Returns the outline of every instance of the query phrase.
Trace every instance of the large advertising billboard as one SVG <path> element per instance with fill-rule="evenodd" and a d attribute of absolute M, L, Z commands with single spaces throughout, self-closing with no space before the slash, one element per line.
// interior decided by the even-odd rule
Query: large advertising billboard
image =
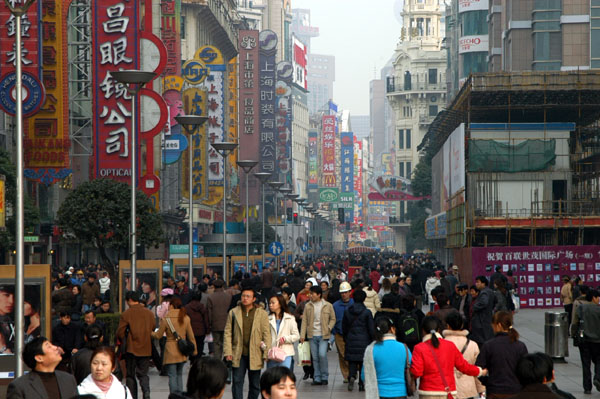
<path fill-rule="evenodd" d="M 459 38 L 459 54 L 467 53 L 472 52 L 489 52 L 489 35 L 474 35 L 472 36 L 464 36 Z"/>
<path fill-rule="evenodd" d="M 308 165 L 308 170 L 309 174 L 308 183 L 308 190 L 317 190 L 319 182 L 318 175 L 318 132 L 314 131 L 309 132 Z"/>
<path fill-rule="evenodd" d="M 489 0 L 458 0 L 458 7 L 459 13 L 470 11 L 487 10 L 489 9 Z"/>
<path fill-rule="evenodd" d="M 305 90 L 308 90 L 307 81 L 308 48 L 296 37 L 292 35 L 293 51 L 293 65 L 294 75 L 293 82 L 297 85 Z"/>

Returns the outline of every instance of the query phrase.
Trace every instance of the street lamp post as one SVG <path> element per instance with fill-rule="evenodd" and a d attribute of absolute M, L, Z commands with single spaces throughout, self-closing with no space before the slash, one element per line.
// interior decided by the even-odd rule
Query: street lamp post
<path fill-rule="evenodd" d="M 131 291 L 135 290 L 136 284 L 136 260 L 137 255 L 136 234 L 136 185 L 137 181 L 136 174 L 136 168 L 137 164 L 136 157 L 136 96 L 145 84 L 155 78 L 156 74 L 152 72 L 136 70 L 126 70 L 124 71 L 114 71 L 110 72 L 112 77 L 118 82 L 124 85 L 132 98 L 131 127 L 130 141 L 131 145 L 131 238 Z"/>
<path fill-rule="evenodd" d="M 285 217 L 283 218 L 284 224 L 284 256 L 286 267 L 288 264 L 288 245 L 287 222 L 287 195 L 291 193 L 292 189 L 292 188 L 286 186 L 279 189 L 280 193 L 282 193 L 282 197 L 284 202 L 284 213 Z"/>
<path fill-rule="evenodd" d="M 246 269 L 251 270 L 249 263 L 249 194 L 248 196 L 249 190 L 248 186 L 249 182 L 249 174 L 252 169 L 258 164 L 258 161 L 250 160 L 238 160 L 237 165 L 244 170 L 245 174 L 246 192 L 245 191 L 246 201 L 245 211 L 246 215 Z"/>
<path fill-rule="evenodd" d="M 278 214 L 278 195 L 279 191 L 285 183 L 278 181 L 276 182 L 268 182 L 269 185 L 272 189 L 274 193 L 274 202 L 275 224 L 275 241 L 277 241 L 277 236 Z M 280 271 L 280 258 L 279 254 L 276 258 L 276 263 L 277 271 Z"/>
<path fill-rule="evenodd" d="M 257 172 L 253 174 L 261 183 L 261 191 L 262 199 L 261 197 L 262 229 L 262 261 L 263 269 L 265 266 L 265 184 L 272 175 L 271 173 L 267 172 Z"/>
<path fill-rule="evenodd" d="M 292 238 L 290 247 L 292 254 L 292 262 L 294 262 L 295 258 L 296 243 L 295 242 L 295 225 L 293 216 L 294 210 L 294 203 L 298 203 L 297 202 L 299 195 L 300 194 L 288 194 L 288 198 L 292 201 L 292 223 L 291 227 L 292 231 Z"/>
<path fill-rule="evenodd" d="M 181 115 L 174 118 L 184 129 L 187 133 L 189 138 L 188 149 L 188 167 L 189 171 L 188 182 L 188 188 L 189 196 L 188 205 L 189 209 L 188 214 L 188 239 L 189 249 L 188 254 L 189 258 L 188 275 L 188 285 L 191 290 L 193 286 L 193 207 L 193 134 L 197 128 L 202 126 L 208 119 L 208 116 L 190 115 Z"/>
<path fill-rule="evenodd" d="M 21 18 L 28 10 L 35 0 L 28 0 L 23 4 L 17 4 L 8 0 L 3 0 L 10 12 L 15 18 L 15 51 L 16 81 L 15 85 L 16 95 L 16 110 L 15 114 L 17 147 L 17 162 L 16 191 L 17 201 L 16 205 L 17 211 L 15 248 L 16 252 L 15 279 L 16 286 L 15 292 L 16 296 L 15 315 L 15 377 L 23 376 L 23 365 L 20 356 L 23 350 L 24 340 L 24 229 L 24 159 L 23 136 L 23 104 L 22 63 L 22 39 Z"/>
<path fill-rule="evenodd" d="M 223 273 L 227 282 L 229 279 L 229 271 L 227 265 L 227 223 L 226 219 L 227 207 L 226 198 L 227 176 L 226 172 L 227 168 L 227 156 L 233 151 L 234 151 L 238 144 L 234 142 L 215 142 L 210 145 L 222 156 L 223 160 L 223 172 L 224 176 L 223 181 Z"/>

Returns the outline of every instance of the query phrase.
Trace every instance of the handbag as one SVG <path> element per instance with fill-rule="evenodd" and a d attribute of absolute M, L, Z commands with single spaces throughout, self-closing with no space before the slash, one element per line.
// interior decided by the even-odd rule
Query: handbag
<path fill-rule="evenodd" d="M 451 392 L 448 384 L 447 383 L 445 376 L 442 370 L 441 365 L 437 356 L 433 348 L 433 344 L 429 345 L 425 344 L 430 350 L 437 366 L 445 391 L 447 394 L 447 398 L 450 399 L 454 399 L 454 395 Z"/>
<path fill-rule="evenodd" d="M 310 366 L 311 364 L 311 358 L 310 343 L 307 341 L 304 342 L 299 344 L 298 347 L 298 365 L 301 366 Z"/>
<path fill-rule="evenodd" d="M 268 360 L 280 363 L 284 361 L 286 361 L 285 360 L 287 356 L 286 352 L 281 348 L 279 346 L 279 341 L 277 345 L 278 346 L 274 346 L 269 349 L 267 356 L 268 356 Z"/>
<path fill-rule="evenodd" d="M 170 327 L 171 332 L 174 336 L 177 342 L 177 346 L 182 355 L 189 357 L 194 353 L 195 349 L 195 345 L 191 342 L 187 340 L 180 337 L 174 328 L 170 320 L 167 316 L 165 319 Z"/>
<path fill-rule="evenodd" d="M 407 395 L 408 396 L 413 396 L 416 391 L 416 381 L 415 379 L 410 372 L 409 355 L 409 351 L 407 346 L 405 343 L 406 356 L 406 360 L 404 372 Z"/>

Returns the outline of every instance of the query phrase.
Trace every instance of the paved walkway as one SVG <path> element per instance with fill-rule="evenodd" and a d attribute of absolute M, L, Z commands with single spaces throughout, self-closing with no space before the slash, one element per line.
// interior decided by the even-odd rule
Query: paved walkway
<path fill-rule="evenodd" d="M 299 399 L 341 399 L 364 398 L 364 393 L 358 391 L 357 384 L 353 392 L 347 392 L 347 385 L 343 383 L 343 379 L 337 361 L 337 354 L 335 350 L 329 353 L 329 363 L 330 377 L 328 386 L 310 386 L 311 380 L 301 381 L 303 373 L 301 368 L 296 367 L 295 372 L 298 379 L 298 393 Z M 581 368 L 578 349 L 572 346 L 572 341 L 570 341 L 569 350 L 569 356 L 566 364 L 555 364 L 556 382 L 560 389 L 570 392 L 579 399 L 600 398 L 600 392 L 595 391 L 590 395 L 583 395 Z M 521 335 L 521 339 L 527 346 L 530 352 L 539 351 L 544 351 L 544 310 L 523 310 L 515 316 L 515 327 Z M 168 399 L 168 377 L 161 377 L 154 368 L 151 372 L 151 385 L 152 399 Z M 224 399 L 231 399 L 231 386 L 227 385 Z M 184 384 L 188 376 L 184 375 Z M 247 390 L 247 380 L 244 386 Z"/>

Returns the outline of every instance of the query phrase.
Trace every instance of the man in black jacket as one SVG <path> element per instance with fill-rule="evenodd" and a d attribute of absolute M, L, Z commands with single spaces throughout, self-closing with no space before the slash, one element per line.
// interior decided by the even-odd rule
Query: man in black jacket
<path fill-rule="evenodd" d="M 488 279 L 484 276 L 478 276 L 476 279 L 475 285 L 479 292 L 478 296 L 471 306 L 471 319 L 470 338 L 480 346 L 488 340 L 494 337 L 494 332 L 492 328 L 492 323 L 493 311 L 495 303 L 495 297 L 493 292 L 488 286 Z"/>
<path fill-rule="evenodd" d="M 23 361 L 33 371 L 12 381 L 9 385 L 7 391 L 7 399 L 36 399 L 59 398 L 70 398 L 78 396 L 77 385 L 74 377 L 67 373 L 56 370 L 57 365 L 62 361 L 60 348 L 54 345 L 44 337 L 38 337 L 26 344 L 22 354 Z"/>
<path fill-rule="evenodd" d="M 591 290 L 586 294 L 586 299 L 589 303 L 578 306 L 576 311 L 578 323 L 583 322 L 583 327 L 576 326 L 576 331 L 583 330 L 583 336 L 578 345 L 582 364 L 582 370 L 584 393 L 591 394 L 592 384 L 600 391 L 600 307 L 598 306 L 600 302 L 600 292 L 596 290 Z M 594 365 L 595 373 L 592 381 L 591 368 L 592 362 Z"/>
<path fill-rule="evenodd" d="M 69 362 L 70 364 L 71 355 L 77 352 L 83 345 L 83 340 L 80 327 L 72 323 L 70 314 L 66 312 L 60 312 L 60 323 L 52 329 L 52 343 L 63 350 L 62 360 L 58 366 L 59 370 L 70 371 Z"/>

